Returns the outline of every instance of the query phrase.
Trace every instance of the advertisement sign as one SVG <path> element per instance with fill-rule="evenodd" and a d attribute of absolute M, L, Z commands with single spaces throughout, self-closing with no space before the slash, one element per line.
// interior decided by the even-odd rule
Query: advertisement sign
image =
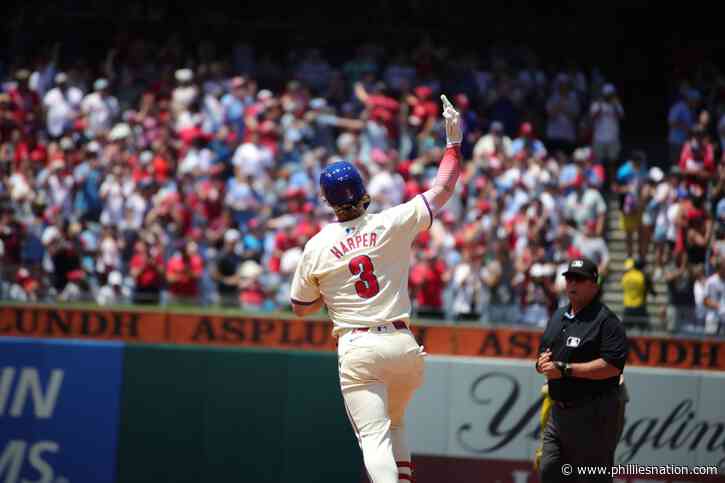
<path fill-rule="evenodd" d="M 130 342 L 164 343 L 240 347 L 261 347 L 334 352 L 336 347 L 331 321 L 242 315 L 194 314 L 136 310 L 78 310 L 26 305 L 0 305 L 0 336 L 118 340 Z M 425 325 L 413 324 L 412 329 L 418 340 L 430 354 L 533 360 L 538 352 L 542 331 L 526 328 L 473 326 L 469 325 Z M 721 339 L 629 336 L 630 348 L 628 365 L 725 371 L 725 340 Z"/>
<path fill-rule="evenodd" d="M 116 448 L 122 368 L 122 343 L 106 343 L 66 342 L 11 338 L 1 338 L 0 343 L 0 483 L 113 483 L 115 478 Z"/>
<path fill-rule="evenodd" d="M 0 306 L 0 336 L 89 339 L 94 340 L 113 340 L 155 342 L 163 342 L 167 340 L 168 313 L 115 310 L 90 310 L 62 309 L 55 307 L 40 307 L 19 305 L 11 306 Z"/>
<path fill-rule="evenodd" d="M 497 359 L 440 357 L 432 356 L 427 359 L 425 384 L 415 395 L 406 417 L 408 436 L 419 473 L 416 481 L 423 483 L 439 481 L 444 477 L 447 482 L 498 481 L 502 483 L 538 483 L 531 461 L 539 442 L 540 389 L 545 380 L 529 362 Z M 615 465 L 650 465 L 715 466 L 719 468 L 718 476 L 701 477 L 655 478 L 650 476 L 622 477 L 617 481 L 635 482 L 641 480 L 678 481 L 725 481 L 725 374 L 720 372 L 626 367 L 625 376 L 631 400 L 627 407 L 624 431 L 615 455 Z"/>

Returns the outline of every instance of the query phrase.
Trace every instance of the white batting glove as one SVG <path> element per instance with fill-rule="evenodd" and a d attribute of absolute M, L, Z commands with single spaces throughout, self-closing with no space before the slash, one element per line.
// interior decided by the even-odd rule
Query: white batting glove
<path fill-rule="evenodd" d="M 462 131 L 460 119 L 460 114 L 457 112 L 452 104 L 444 94 L 442 94 L 441 98 L 443 105 L 443 116 L 445 119 L 445 123 L 447 147 L 455 146 L 460 144 L 462 140 Z"/>

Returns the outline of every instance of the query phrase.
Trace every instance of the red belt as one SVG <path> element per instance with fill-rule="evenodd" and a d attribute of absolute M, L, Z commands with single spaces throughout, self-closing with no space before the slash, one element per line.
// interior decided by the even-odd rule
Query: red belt
<path fill-rule="evenodd" d="M 408 329 L 407 325 L 404 321 L 400 320 L 396 320 L 391 323 L 395 329 L 399 330 L 403 330 Z M 383 324 L 380 326 L 353 329 L 353 332 L 366 332 L 373 331 L 377 328 L 386 326 L 388 324 Z"/>

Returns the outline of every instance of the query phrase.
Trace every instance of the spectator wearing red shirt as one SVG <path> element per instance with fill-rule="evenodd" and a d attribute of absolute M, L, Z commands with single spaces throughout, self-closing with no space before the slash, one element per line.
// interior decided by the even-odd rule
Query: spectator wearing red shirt
<path fill-rule="evenodd" d="M 414 299 L 416 304 L 416 313 L 418 317 L 442 319 L 444 317 L 443 302 L 443 290 L 447 281 L 446 264 L 441 260 L 436 259 L 435 253 L 431 250 L 427 250 L 424 254 L 423 259 L 414 264 L 411 269 L 409 283 L 411 291 L 411 299 Z"/>
<path fill-rule="evenodd" d="M 130 273 L 135 283 L 135 287 L 133 295 L 133 304 L 158 304 L 160 300 L 160 294 L 163 283 L 163 275 L 162 271 L 163 263 L 163 259 L 160 254 L 158 247 L 151 247 L 144 241 L 138 241 L 135 248 L 135 252 L 130 261 Z"/>
<path fill-rule="evenodd" d="M 274 249 L 269 261 L 269 270 L 274 273 L 279 273 L 280 271 L 281 258 L 285 251 L 298 245 L 297 241 L 294 235 L 294 226 L 290 224 L 285 226 L 284 229 L 278 232 L 275 237 L 274 244 Z"/>
<path fill-rule="evenodd" d="M 381 120 L 385 125 L 391 138 L 396 138 L 398 130 L 398 119 L 397 115 L 400 109 L 400 103 L 387 94 L 386 95 L 387 87 L 383 82 L 376 83 L 372 91 L 367 93 L 362 82 L 358 82 L 354 86 L 355 95 L 365 106 L 368 110 L 371 118 L 375 118 Z"/>
<path fill-rule="evenodd" d="M 26 69 L 21 69 L 16 72 L 15 78 L 17 83 L 16 87 L 10 90 L 9 94 L 13 109 L 14 116 L 17 123 L 22 126 L 27 126 L 39 121 L 41 112 L 40 108 L 41 106 L 40 99 L 37 93 L 29 88 L 29 82 L 30 72 Z"/>
<path fill-rule="evenodd" d="M 39 142 L 34 134 L 23 139 L 19 139 L 16 145 L 14 157 L 15 169 L 19 169 L 23 161 L 30 161 L 32 166 L 38 171 L 45 167 L 48 160 L 48 153 L 45 145 Z M 19 134 L 21 132 L 15 131 Z"/>
<path fill-rule="evenodd" d="M 430 87 L 422 85 L 414 89 L 414 95 L 408 96 L 407 101 L 411 108 L 409 121 L 414 126 L 421 126 L 421 131 L 427 131 L 431 129 L 437 118 L 439 113 L 438 108 L 438 104 L 431 99 L 432 91 Z"/>
<path fill-rule="evenodd" d="M 716 168 L 714 160 L 714 149 L 712 143 L 707 139 L 705 130 L 701 126 L 697 125 L 690 130 L 690 138 L 683 146 L 680 157 L 679 164 L 680 169 L 687 182 L 688 187 L 692 193 L 693 185 L 697 185 L 701 189 L 701 193 L 705 193 L 707 186 L 708 180 L 713 178 L 715 174 Z"/>
<path fill-rule="evenodd" d="M 204 270 L 204 264 L 202 258 L 199 256 L 197 246 L 195 242 L 187 242 L 183 249 L 170 258 L 166 266 L 166 276 L 168 284 L 169 297 L 171 302 L 185 302 L 196 303 L 196 299 L 199 294 L 199 282 Z"/>

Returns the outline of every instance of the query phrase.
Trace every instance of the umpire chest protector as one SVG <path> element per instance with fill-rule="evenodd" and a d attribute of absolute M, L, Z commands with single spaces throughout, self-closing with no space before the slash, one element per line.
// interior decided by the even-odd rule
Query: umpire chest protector
<path fill-rule="evenodd" d="M 594 301 L 574 315 L 570 314 L 570 307 L 559 309 L 553 316 L 542 337 L 540 353 L 549 348 L 552 352 L 552 360 L 570 363 L 579 363 L 588 362 L 601 358 L 622 371 L 626 360 L 627 352 L 627 340 L 621 321 L 611 310 L 599 301 Z M 557 401 L 575 401 L 589 398 L 618 388 L 619 375 L 608 379 L 596 380 L 573 377 L 567 377 L 549 380 L 549 391 L 552 398 Z"/>

